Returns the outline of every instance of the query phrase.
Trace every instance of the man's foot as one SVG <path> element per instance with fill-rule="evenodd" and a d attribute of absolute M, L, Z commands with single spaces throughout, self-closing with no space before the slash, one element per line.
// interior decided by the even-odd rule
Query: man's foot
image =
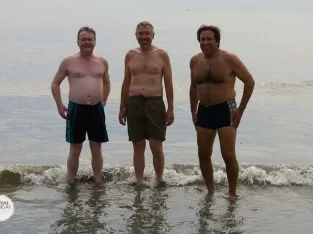
<path fill-rule="evenodd" d="M 156 177 L 155 179 L 157 184 L 164 182 L 163 178 L 162 177 L 160 178 Z"/>
<path fill-rule="evenodd" d="M 135 191 L 141 191 L 145 189 L 146 188 L 150 188 L 148 187 L 150 186 L 143 183 L 133 182 L 129 184 L 134 187 Z"/>
<path fill-rule="evenodd" d="M 229 196 L 230 201 L 235 202 L 237 200 L 238 196 L 230 195 Z"/>
<path fill-rule="evenodd" d="M 157 187 L 158 188 L 162 188 L 166 187 L 166 182 L 162 180 L 162 181 L 157 182 L 156 188 Z"/>
<path fill-rule="evenodd" d="M 77 179 L 71 180 L 69 178 L 68 183 L 68 185 L 70 189 L 76 188 L 77 183 Z"/>
<path fill-rule="evenodd" d="M 139 186 L 143 185 L 143 182 L 141 181 L 135 181 L 133 182 L 129 185 L 135 186 Z"/>
<path fill-rule="evenodd" d="M 208 195 L 213 195 L 215 191 L 215 189 L 211 190 L 208 190 Z"/>
<path fill-rule="evenodd" d="M 68 182 L 69 184 L 73 184 L 77 183 L 77 179 L 75 177 L 73 178 L 68 177 Z"/>
<path fill-rule="evenodd" d="M 97 187 L 99 187 L 103 184 L 101 182 L 103 181 L 99 180 L 94 180 L 95 186 Z"/>
<path fill-rule="evenodd" d="M 228 192 L 229 193 L 226 193 L 223 197 L 230 200 L 231 202 L 235 202 L 238 198 L 239 196 L 235 194 L 236 195 L 233 195 Z"/>
<path fill-rule="evenodd" d="M 100 176 L 95 177 L 94 175 L 94 182 L 96 185 L 100 185 L 102 181 L 101 176 Z"/>
<path fill-rule="evenodd" d="M 143 180 L 141 179 L 137 179 L 135 183 L 136 183 L 137 187 L 138 186 L 143 184 Z"/>

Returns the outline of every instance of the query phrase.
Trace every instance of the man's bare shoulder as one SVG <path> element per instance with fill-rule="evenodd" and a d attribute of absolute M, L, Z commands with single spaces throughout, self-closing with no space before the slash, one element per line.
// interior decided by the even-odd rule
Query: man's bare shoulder
<path fill-rule="evenodd" d="M 65 59 L 67 59 L 69 61 L 74 60 L 80 57 L 80 53 L 78 52 L 76 53 L 75 53 L 66 57 Z"/>
<path fill-rule="evenodd" d="M 192 56 L 190 60 L 190 66 L 192 67 L 203 57 L 203 53 L 199 52 L 201 53 L 198 53 Z"/>
<path fill-rule="evenodd" d="M 126 53 L 125 58 L 127 60 L 131 59 L 134 55 L 139 53 L 138 48 L 134 48 L 136 49 L 131 49 Z"/>
<path fill-rule="evenodd" d="M 163 59 L 167 60 L 165 61 L 169 60 L 169 56 L 168 52 L 163 49 L 159 48 L 155 48 L 154 50 L 157 54 L 159 56 Z"/>
<path fill-rule="evenodd" d="M 60 66 L 66 69 L 67 69 L 68 65 L 77 58 L 77 54 L 71 54 L 73 55 L 69 55 L 63 58 L 60 63 Z"/>
<path fill-rule="evenodd" d="M 95 55 L 95 57 L 94 55 L 95 59 L 99 61 L 106 66 L 108 65 L 108 63 L 107 59 L 102 56 L 99 56 Z"/>
<path fill-rule="evenodd" d="M 221 50 L 220 48 L 220 55 L 222 56 L 227 60 L 231 60 L 237 57 L 234 53 L 231 52 L 226 50 Z"/>
<path fill-rule="evenodd" d="M 126 56 L 131 56 L 135 54 L 138 54 L 139 52 L 137 48 L 133 49 L 130 49 L 126 54 Z"/>
<path fill-rule="evenodd" d="M 220 51 L 224 59 L 229 65 L 234 66 L 240 61 L 239 57 L 235 54 L 229 51 L 223 50 Z"/>
<path fill-rule="evenodd" d="M 80 54 L 79 53 L 75 53 L 71 55 L 69 55 L 63 58 L 61 63 L 64 64 L 70 64 L 68 63 L 75 61 L 78 57 L 79 59 Z"/>

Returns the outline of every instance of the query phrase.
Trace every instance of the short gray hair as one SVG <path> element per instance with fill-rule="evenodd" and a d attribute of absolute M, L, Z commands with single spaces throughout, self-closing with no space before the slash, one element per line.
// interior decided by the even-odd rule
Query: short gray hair
<path fill-rule="evenodd" d="M 149 22 L 147 21 L 142 21 L 138 23 L 136 27 L 136 32 L 137 30 L 140 26 L 145 26 L 143 27 L 150 26 L 152 29 L 153 36 L 155 34 L 153 25 Z"/>
<path fill-rule="evenodd" d="M 93 33 L 95 41 L 96 39 L 96 33 L 94 29 L 90 27 L 86 26 L 82 27 L 81 27 L 78 32 L 77 35 L 77 42 L 79 40 L 79 36 L 81 32 L 85 31 L 91 33 Z"/>

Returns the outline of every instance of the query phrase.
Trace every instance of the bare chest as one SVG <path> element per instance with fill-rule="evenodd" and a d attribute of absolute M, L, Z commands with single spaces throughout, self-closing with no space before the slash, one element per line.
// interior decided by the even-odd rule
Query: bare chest
<path fill-rule="evenodd" d="M 211 63 L 210 63 L 206 61 L 199 61 L 195 66 L 193 70 L 193 75 L 195 80 L 197 84 L 210 83 L 225 83 L 229 82 L 233 80 L 231 76 L 231 70 L 227 64 L 223 61 L 218 60 Z"/>
<path fill-rule="evenodd" d="M 132 74 L 132 75 L 136 76 L 144 74 L 155 75 L 157 75 L 162 74 L 162 70 L 163 64 L 161 59 L 156 56 L 150 56 L 146 57 L 139 54 L 140 55 L 136 55 L 132 60 L 129 65 L 130 70 Z"/>
<path fill-rule="evenodd" d="M 101 79 L 105 71 L 105 67 L 99 62 L 90 62 L 86 63 L 78 62 L 73 62 L 68 68 L 68 70 L 67 70 L 69 78 L 80 78 L 91 77 Z"/>

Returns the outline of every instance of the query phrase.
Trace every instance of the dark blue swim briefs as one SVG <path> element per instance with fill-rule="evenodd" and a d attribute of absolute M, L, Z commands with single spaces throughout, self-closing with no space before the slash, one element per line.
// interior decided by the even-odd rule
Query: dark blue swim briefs
<path fill-rule="evenodd" d="M 218 129 L 224 127 L 228 127 L 233 125 L 233 115 L 234 111 L 237 107 L 236 101 L 234 99 L 218 104 L 209 106 L 201 105 L 200 102 L 198 106 L 197 119 L 197 126 L 204 128 L 211 129 Z"/>

